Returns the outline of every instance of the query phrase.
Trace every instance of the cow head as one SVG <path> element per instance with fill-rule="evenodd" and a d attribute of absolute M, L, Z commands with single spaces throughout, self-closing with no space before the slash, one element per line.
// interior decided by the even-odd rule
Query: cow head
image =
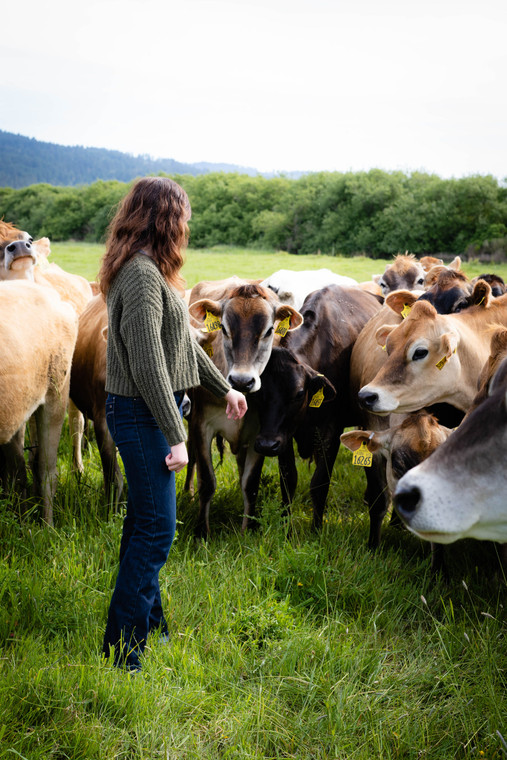
<path fill-rule="evenodd" d="M 247 284 L 239 286 L 231 291 L 221 300 L 202 299 L 189 305 L 189 312 L 196 322 L 204 326 L 210 325 L 214 331 L 220 331 L 227 370 L 227 379 L 235 389 L 247 393 L 258 391 L 261 385 L 261 375 L 269 359 L 273 345 L 275 333 L 283 334 L 300 326 L 303 318 L 294 308 L 286 304 L 281 304 L 272 292 L 256 284 Z"/>
<path fill-rule="evenodd" d="M 425 279 L 425 271 L 423 267 L 412 254 L 398 255 L 392 264 L 388 265 L 385 269 L 383 275 L 373 275 L 372 279 L 377 282 L 381 289 L 384 297 L 392 291 L 400 289 L 414 290 L 423 288 Z"/>
<path fill-rule="evenodd" d="M 460 335 L 447 323 L 446 318 L 438 315 L 433 306 L 421 300 L 413 305 L 407 317 L 398 326 L 388 325 L 381 326 L 376 333 L 376 340 L 381 347 L 385 347 L 387 354 L 386 362 L 373 380 L 359 391 L 358 397 L 361 405 L 369 411 L 380 414 L 413 412 L 434 403 L 449 401 L 448 396 L 459 381 L 459 363 L 456 353 Z"/>
<path fill-rule="evenodd" d="M 354 452 L 364 443 L 371 453 L 380 452 L 386 460 L 386 472 L 389 489 L 393 493 L 400 478 L 410 469 L 414 467 L 429 456 L 437 447 L 445 441 L 452 431 L 448 428 L 440 425 L 435 417 L 424 410 L 409 415 L 398 425 L 382 431 L 356 430 L 341 434 L 341 443 Z"/>
<path fill-rule="evenodd" d="M 409 472 L 399 481 L 394 498 L 395 508 L 406 526 L 419 537 L 436 543 L 450 543 L 464 537 L 503 542 L 507 542 L 507 511 L 505 497 L 507 486 L 507 468 L 505 468 L 504 455 L 507 445 L 507 359 L 505 359 L 492 379 L 488 398 L 466 417 L 445 443 L 427 459 Z"/>
<path fill-rule="evenodd" d="M 0 280 L 23 279 L 28 279 L 33 280 L 33 268 L 37 262 L 37 251 L 32 237 L 26 232 L 17 229 L 10 224 L 0 221 Z"/>
<path fill-rule="evenodd" d="M 300 361 L 286 348 L 274 348 L 263 375 L 262 387 L 259 393 L 255 394 L 254 402 L 258 411 L 260 429 L 255 442 L 255 451 L 266 456 L 276 456 L 283 451 L 291 440 L 297 428 L 305 418 L 318 425 L 322 415 L 326 416 L 325 404 L 336 396 L 335 388 L 323 375 L 318 373 L 308 365 Z"/>

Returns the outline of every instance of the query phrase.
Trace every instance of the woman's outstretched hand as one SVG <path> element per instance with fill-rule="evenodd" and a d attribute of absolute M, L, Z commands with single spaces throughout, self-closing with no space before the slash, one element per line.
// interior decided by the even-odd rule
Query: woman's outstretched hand
<path fill-rule="evenodd" d="M 235 419 L 233 420 L 241 419 L 247 411 L 247 404 L 245 396 L 240 392 L 232 389 L 224 396 L 227 403 L 226 414 L 229 419 Z"/>
<path fill-rule="evenodd" d="M 186 445 L 183 441 L 175 445 L 171 446 L 171 452 L 165 457 L 165 462 L 169 470 L 176 473 L 180 472 L 188 463 L 188 455 Z"/>

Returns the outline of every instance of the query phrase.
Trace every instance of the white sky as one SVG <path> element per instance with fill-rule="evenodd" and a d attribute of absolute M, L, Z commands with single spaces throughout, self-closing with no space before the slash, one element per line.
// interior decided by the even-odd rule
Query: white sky
<path fill-rule="evenodd" d="M 501 0 L 200 0 L 46 0 L 13 0 L 3 9 L 0 92 L 0 129 L 55 143 L 101 147 L 186 161 L 229 162 L 266 171 L 318 170 L 341 171 L 371 169 L 435 172 L 442 177 L 458 177 L 476 173 L 507 177 L 507 1 Z"/>

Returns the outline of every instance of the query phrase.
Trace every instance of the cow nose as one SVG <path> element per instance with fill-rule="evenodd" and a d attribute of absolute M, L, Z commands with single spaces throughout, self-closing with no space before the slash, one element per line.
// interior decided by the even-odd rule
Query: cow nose
<path fill-rule="evenodd" d="M 403 489 L 397 490 L 393 499 L 394 505 L 400 517 L 406 521 L 409 521 L 417 509 L 421 499 L 421 492 L 417 485 Z"/>
<path fill-rule="evenodd" d="M 271 439 L 258 437 L 255 442 L 254 447 L 256 452 L 263 455 L 268 456 L 276 456 L 280 452 L 281 444 L 280 440 L 275 439 Z"/>
<path fill-rule="evenodd" d="M 373 392 L 368 391 L 360 390 L 358 394 L 358 398 L 361 405 L 367 409 L 373 409 L 379 398 L 378 394 Z"/>
<path fill-rule="evenodd" d="M 253 388 L 255 384 L 255 378 L 250 375 L 229 374 L 228 379 L 230 383 L 234 389 L 244 393 L 250 392 Z"/>
<path fill-rule="evenodd" d="M 10 243 L 7 247 L 6 245 L 6 250 L 10 253 L 14 253 L 18 247 L 20 248 L 24 248 L 28 250 L 31 250 L 31 246 L 30 242 L 26 241 L 18 241 Z"/>

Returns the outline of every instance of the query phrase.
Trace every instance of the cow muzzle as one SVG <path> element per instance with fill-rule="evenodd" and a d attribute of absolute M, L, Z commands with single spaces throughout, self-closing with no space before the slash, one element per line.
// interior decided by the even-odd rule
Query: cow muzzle
<path fill-rule="evenodd" d="M 255 441 L 254 448 L 257 453 L 266 456 L 276 456 L 281 453 L 282 447 L 282 441 L 278 438 L 270 438 L 262 436 L 258 436 Z"/>
<path fill-rule="evenodd" d="M 404 523 L 408 525 L 416 512 L 421 501 L 421 490 L 416 486 L 409 486 L 405 487 L 398 487 L 393 498 L 394 507 Z"/>
<path fill-rule="evenodd" d="M 27 268 L 36 263 L 36 254 L 30 242 L 26 241 L 14 241 L 5 246 L 5 258 L 4 265 L 6 269 L 10 269 Z"/>
<path fill-rule="evenodd" d="M 259 377 L 251 374 L 243 373 L 229 373 L 227 379 L 228 381 L 234 389 L 243 393 L 250 393 L 258 391 L 260 389 L 261 383 Z"/>

